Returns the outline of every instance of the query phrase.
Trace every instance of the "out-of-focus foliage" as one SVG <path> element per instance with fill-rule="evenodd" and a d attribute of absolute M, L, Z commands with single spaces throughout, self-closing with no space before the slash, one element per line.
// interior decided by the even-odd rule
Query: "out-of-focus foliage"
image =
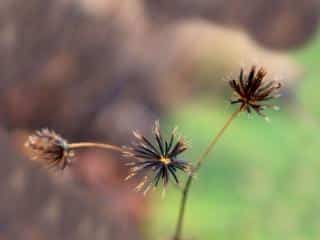
<path fill-rule="evenodd" d="M 289 47 L 296 47 L 302 44 L 313 36 L 317 29 L 317 25 L 319 21 L 320 3 L 318 0 L 307 0 L 303 1 L 297 0 L 283 0 L 279 1 L 275 0 L 256 0 L 252 1 L 244 0 L 174 0 L 164 0 L 160 1 L 154 0 L 145 0 L 148 11 L 152 18 L 161 23 L 166 23 L 188 18 L 195 18 L 199 17 L 213 21 L 223 25 L 240 27 L 246 29 L 254 38 L 270 47 L 286 49 Z"/>
<path fill-rule="evenodd" d="M 320 72 L 317 66 L 320 61 L 318 50 L 320 40 L 318 36 L 309 46 L 292 54 L 305 67 L 305 77 L 301 78 L 303 82 L 296 92 L 298 99 L 288 106 L 280 100 L 281 111 L 268 113 L 271 119 L 270 124 L 257 117 L 249 117 L 244 114 L 235 121 L 209 157 L 197 177 L 191 194 L 186 220 L 185 234 L 203 239 L 289 239 L 318 239 L 319 235 L 320 218 L 317 214 L 320 210 L 320 193 L 319 189 L 320 177 L 319 145 L 320 141 L 319 108 L 320 97 L 318 89 Z M 179 121 L 180 129 L 187 137 L 192 139 L 192 153 L 185 157 L 192 159 L 198 156 L 206 144 L 222 125 L 231 110 L 223 102 L 214 103 L 206 101 L 200 101 L 188 106 L 177 114 L 173 114 L 170 123 Z M 173 190 L 168 194 L 163 206 L 159 207 L 156 213 L 161 215 L 156 232 L 164 234 L 177 217 L 177 211 L 175 207 L 179 202 L 179 194 Z"/>

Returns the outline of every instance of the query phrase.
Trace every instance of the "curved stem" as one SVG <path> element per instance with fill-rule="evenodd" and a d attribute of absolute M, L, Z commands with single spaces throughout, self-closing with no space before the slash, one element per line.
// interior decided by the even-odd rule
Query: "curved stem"
<path fill-rule="evenodd" d="M 231 123 L 242 110 L 241 106 L 240 108 L 235 111 L 227 120 L 216 136 L 213 139 L 204 151 L 197 160 L 194 168 L 189 176 L 187 180 L 184 188 L 182 194 L 179 213 L 174 238 L 174 240 L 181 240 L 181 235 L 186 206 L 188 195 L 193 178 L 193 174 L 200 168 L 203 161 L 207 156 L 213 148 Z"/>
<path fill-rule="evenodd" d="M 88 148 L 97 148 L 108 149 L 117 151 L 121 152 L 123 148 L 113 145 L 101 143 L 89 142 L 80 142 L 78 143 L 72 143 L 68 145 L 70 149 Z"/>

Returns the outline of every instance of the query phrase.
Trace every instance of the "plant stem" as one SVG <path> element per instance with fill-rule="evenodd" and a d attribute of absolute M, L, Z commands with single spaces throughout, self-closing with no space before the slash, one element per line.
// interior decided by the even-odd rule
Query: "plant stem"
<path fill-rule="evenodd" d="M 70 149 L 87 148 L 97 148 L 108 149 L 117 151 L 121 152 L 122 150 L 122 148 L 120 147 L 108 144 L 101 143 L 89 142 L 80 142 L 78 143 L 72 143 L 68 145 Z"/>
<path fill-rule="evenodd" d="M 179 213 L 174 238 L 174 240 L 181 240 L 181 235 L 184 217 L 185 215 L 185 211 L 188 195 L 193 178 L 194 173 L 200 168 L 204 160 L 213 148 L 231 123 L 242 110 L 241 106 L 240 108 L 233 112 L 232 114 L 227 120 L 216 136 L 213 139 L 204 151 L 197 160 L 191 174 L 189 176 L 187 180 L 184 188 L 182 194 Z"/>

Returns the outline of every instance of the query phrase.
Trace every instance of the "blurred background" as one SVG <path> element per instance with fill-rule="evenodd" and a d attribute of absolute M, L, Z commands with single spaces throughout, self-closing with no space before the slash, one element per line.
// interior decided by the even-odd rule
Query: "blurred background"
<path fill-rule="evenodd" d="M 238 75 L 240 67 L 263 66 L 268 70 L 268 78 L 280 81 L 285 85 L 281 97 L 277 102 L 282 111 L 268 111 L 269 123 L 259 116 L 243 114 L 239 116 L 210 155 L 197 177 L 192 189 L 188 205 L 184 233 L 187 239 L 251 240 L 276 239 L 320 239 L 320 161 L 319 157 L 320 131 L 320 24 L 320 2 L 316 0 L 161 0 L 0 0 L 0 191 L 0 240 L 109 239 L 169 239 L 174 230 L 180 197 L 179 191 L 172 187 L 163 199 L 160 192 L 153 192 L 146 197 L 133 191 L 134 182 L 129 183 L 122 181 L 127 172 L 119 155 L 97 150 L 80 151 L 72 167 L 61 173 L 49 173 L 27 158 L 23 144 L 29 134 L 42 127 L 52 128 L 71 141 L 101 141 L 116 144 L 129 144 L 132 139 L 131 131 L 137 129 L 148 134 L 155 119 L 161 119 L 163 129 L 168 132 L 178 124 L 180 133 L 191 141 L 191 149 L 183 156 L 192 162 L 217 132 L 234 108 L 228 102 L 231 92 L 227 85 L 227 80 Z"/>

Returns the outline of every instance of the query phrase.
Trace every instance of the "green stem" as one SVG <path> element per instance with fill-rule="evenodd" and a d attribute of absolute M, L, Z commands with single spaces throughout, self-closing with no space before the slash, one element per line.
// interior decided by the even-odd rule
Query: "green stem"
<path fill-rule="evenodd" d="M 223 126 L 218 133 L 210 143 L 205 150 L 196 161 L 195 166 L 188 178 L 185 185 L 182 194 L 179 213 L 174 238 L 172 239 L 177 240 L 181 240 L 181 236 L 183 223 L 188 195 L 192 182 L 194 173 L 200 168 L 204 160 L 213 148 L 231 123 L 242 110 L 242 108 L 239 108 L 229 117 Z"/>

